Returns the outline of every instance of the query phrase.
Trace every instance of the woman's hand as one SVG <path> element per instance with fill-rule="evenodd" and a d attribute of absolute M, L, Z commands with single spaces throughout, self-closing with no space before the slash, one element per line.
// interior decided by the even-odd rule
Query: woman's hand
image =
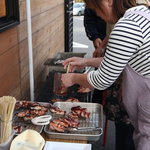
<path fill-rule="evenodd" d="M 84 68 L 87 64 L 86 63 L 87 59 L 86 58 L 76 57 L 73 57 L 66 59 L 63 63 L 65 69 L 67 69 L 67 66 L 70 65 L 69 70 L 69 72 L 72 72 L 76 69 L 80 69 Z"/>
<path fill-rule="evenodd" d="M 95 39 L 93 42 L 93 46 L 94 44 L 95 49 L 101 46 L 102 42 L 103 41 L 99 38 Z"/>
<path fill-rule="evenodd" d="M 77 84 L 83 87 L 92 88 L 92 84 L 91 86 L 87 80 L 87 74 L 72 73 L 65 73 L 67 74 L 62 74 L 62 75 L 61 79 L 64 86 L 67 87 L 71 86 L 75 84 Z"/>
<path fill-rule="evenodd" d="M 100 57 L 104 55 L 104 49 L 101 47 L 97 47 L 93 53 L 93 57 L 95 58 Z"/>
<path fill-rule="evenodd" d="M 65 87 L 69 87 L 75 84 L 74 80 L 72 79 L 74 79 L 76 74 L 74 73 L 65 73 L 67 74 L 62 74 L 62 75 L 61 79 L 63 84 Z"/>
<path fill-rule="evenodd" d="M 102 53 L 101 49 L 102 51 L 102 45 L 101 47 L 102 43 L 102 40 L 99 38 L 98 38 L 93 41 L 94 48 L 95 46 L 95 51 L 93 53 L 93 57 L 99 57 L 103 54 Z"/>
<path fill-rule="evenodd" d="M 93 41 L 93 44 L 95 48 L 95 51 L 93 53 L 93 57 L 96 57 L 94 58 L 99 57 L 105 56 L 104 55 L 106 46 L 108 41 L 108 37 L 104 37 L 106 38 L 102 41 L 102 40 L 98 38 Z"/>
<path fill-rule="evenodd" d="M 67 68 L 69 64 L 69 70 L 67 71 L 71 72 L 75 71 L 74 70 L 78 68 L 79 69 L 83 68 L 87 66 L 95 67 L 99 67 L 100 64 L 103 59 L 103 57 L 95 58 L 86 58 L 76 57 L 72 57 L 67 59 L 63 62 L 64 68 L 64 69 L 68 69 Z"/>

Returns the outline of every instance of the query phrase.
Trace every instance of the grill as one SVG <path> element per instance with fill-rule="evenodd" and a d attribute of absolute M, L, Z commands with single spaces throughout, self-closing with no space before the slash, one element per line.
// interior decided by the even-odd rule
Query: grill
<path fill-rule="evenodd" d="M 43 64 L 46 65 L 51 66 L 55 65 L 60 66 L 59 62 L 58 64 L 56 63 L 55 62 L 59 60 L 65 60 L 66 59 L 74 56 L 79 57 L 84 57 L 86 53 L 79 53 L 65 52 L 63 53 L 59 52 L 59 54 L 58 52 L 54 58 L 51 58 L 47 59 L 45 63 Z"/>
<path fill-rule="evenodd" d="M 44 65 L 49 66 L 49 71 L 51 72 L 55 71 L 60 72 L 66 72 L 66 69 L 65 71 L 61 63 L 56 63 L 58 62 L 74 56 L 79 57 L 83 57 L 87 54 L 85 53 L 79 53 L 65 52 L 63 53 L 59 52 L 59 54 L 58 52 L 54 58 L 51 58 L 47 59 L 45 63 L 44 64 Z M 81 70 L 76 71 L 78 72 L 83 72 L 82 68 Z"/>
<path fill-rule="evenodd" d="M 79 53 L 66 52 L 62 53 L 57 53 L 57 55 L 53 58 L 48 58 L 44 64 L 48 67 L 49 74 L 48 72 L 47 78 L 45 82 L 43 82 L 43 86 L 42 84 L 37 100 L 38 101 L 46 101 L 44 102 L 50 101 L 51 103 L 51 99 L 59 98 L 62 99 L 66 100 L 67 99 L 73 97 L 78 99 L 82 102 L 89 102 L 91 100 L 92 92 L 93 91 L 86 93 L 79 93 L 77 92 L 78 86 L 76 85 L 69 88 L 68 89 L 67 95 L 63 97 L 54 95 L 53 90 L 53 84 L 54 75 L 56 72 L 60 72 L 63 73 L 67 71 L 63 68 L 62 64 L 57 63 L 55 63 L 60 61 L 58 60 L 64 60 L 71 57 L 75 56 L 79 57 L 83 57 L 87 54 L 85 53 Z M 81 70 L 78 70 L 75 72 L 82 73 L 86 70 L 82 69 L 79 69 Z"/>

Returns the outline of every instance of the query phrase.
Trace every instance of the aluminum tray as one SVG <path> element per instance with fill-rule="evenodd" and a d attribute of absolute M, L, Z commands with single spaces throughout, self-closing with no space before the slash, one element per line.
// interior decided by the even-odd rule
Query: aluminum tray
<path fill-rule="evenodd" d="M 13 118 L 13 126 L 21 126 L 21 132 L 19 133 L 15 133 L 15 135 L 17 135 L 21 133 L 27 129 L 31 129 L 35 130 L 39 133 L 41 133 L 43 129 L 44 126 L 40 126 L 34 125 L 30 122 L 32 121 L 25 121 L 20 118 L 18 118 L 18 117 L 14 115 Z M 49 108 L 50 104 L 51 103 L 37 102 L 38 103 L 41 105 L 45 106 Z M 14 110 L 14 114 L 20 111 L 17 111 L 19 110 L 15 111 Z M 50 114 L 50 112 L 47 112 L 47 114 Z M 22 112 L 22 109 L 21 110 Z"/>
<path fill-rule="evenodd" d="M 62 139 L 79 140 L 95 141 L 99 140 L 99 139 L 103 132 L 103 110 L 102 105 L 94 103 L 90 103 L 74 102 L 57 102 L 52 105 L 59 107 L 59 108 L 64 110 L 68 113 L 69 113 L 72 107 L 79 106 L 86 108 L 87 108 L 87 111 L 91 113 L 89 119 L 81 119 L 79 120 L 80 124 L 80 127 L 91 127 L 100 128 L 100 130 L 95 130 L 91 131 L 86 130 L 82 131 L 73 131 L 62 133 L 57 132 L 50 130 L 48 125 L 44 127 L 44 132 L 45 132 L 47 137 L 49 138 Z M 53 119 L 60 117 L 60 116 L 53 114 Z"/>

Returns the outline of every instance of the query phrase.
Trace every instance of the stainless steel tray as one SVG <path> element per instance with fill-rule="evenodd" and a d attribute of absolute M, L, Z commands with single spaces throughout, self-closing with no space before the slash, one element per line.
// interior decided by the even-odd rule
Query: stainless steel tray
<path fill-rule="evenodd" d="M 65 60 L 66 59 L 74 56 L 79 57 L 83 57 L 87 54 L 85 53 L 81 53 L 67 52 L 58 52 L 54 58 L 48 58 L 44 64 L 44 65 L 49 66 L 49 72 L 55 71 L 58 72 L 64 72 L 65 74 L 66 71 L 63 66 L 62 64 L 55 64 L 56 61 L 61 60 Z M 77 69 L 76 72 L 78 72 L 82 73 L 83 71 L 83 69 Z"/>
<path fill-rule="evenodd" d="M 21 132 L 19 133 L 15 133 L 15 135 L 17 135 L 21 133 L 27 129 L 31 129 L 35 130 L 39 133 L 41 133 L 44 127 L 45 126 L 40 126 L 34 125 L 30 122 L 32 121 L 25 121 L 21 119 L 14 115 L 13 118 L 13 126 L 17 126 L 21 127 Z M 49 107 L 51 104 L 50 103 L 38 102 L 36 103 L 40 103 L 38 104 L 45 106 L 49 108 Z M 13 112 L 15 113 L 14 114 L 17 112 L 20 112 L 18 110 Z M 50 112 L 45 113 L 48 114 L 50 114 Z"/>
<path fill-rule="evenodd" d="M 72 57 L 76 56 L 74 57 L 83 57 L 87 54 L 86 53 L 82 53 L 72 52 L 58 52 L 55 57 L 57 59 L 64 59 L 62 60 Z"/>
<path fill-rule="evenodd" d="M 52 105 L 59 107 L 59 108 L 64 110 L 68 113 L 69 113 L 72 107 L 79 106 L 86 108 L 87 108 L 87 111 L 91 113 L 89 119 L 81 119 L 79 120 L 80 124 L 80 127 L 91 127 L 100 128 L 100 130 L 96 130 L 90 131 L 92 130 L 74 131 L 62 133 L 57 132 L 50 130 L 48 125 L 44 127 L 44 131 L 46 134 L 48 138 L 63 139 L 80 140 L 95 141 L 99 140 L 99 139 L 103 132 L 103 110 L 102 105 L 94 103 L 90 103 L 74 102 L 57 102 Z M 52 113 L 53 119 L 60 117 L 60 116 L 53 114 Z"/>

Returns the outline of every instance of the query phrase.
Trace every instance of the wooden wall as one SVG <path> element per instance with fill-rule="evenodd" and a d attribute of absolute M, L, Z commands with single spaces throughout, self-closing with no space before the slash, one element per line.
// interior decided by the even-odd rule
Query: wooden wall
<path fill-rule="evenodd" d="M 26 9 L 26 0 L 19 0 L 20 10 L 20 24 L 10 29 L 0 33 L 0 91 L 0 96 L 6 95 L 10 95 L 14 96 L 18 99 L 22 99 L 29 98 L 29 74 L 28 53 L 27 32 Z M 43 65 L 47 58 L 53 57 L 57 52 L 64 52 L 64 0 L 31 0 L 32 18 L 32 25 L 33 47 L 33 52 L 35 84 L 36 90 L 40 84 L 41 79 L 45 78 L 47 74 L 45 66 Z"/>

